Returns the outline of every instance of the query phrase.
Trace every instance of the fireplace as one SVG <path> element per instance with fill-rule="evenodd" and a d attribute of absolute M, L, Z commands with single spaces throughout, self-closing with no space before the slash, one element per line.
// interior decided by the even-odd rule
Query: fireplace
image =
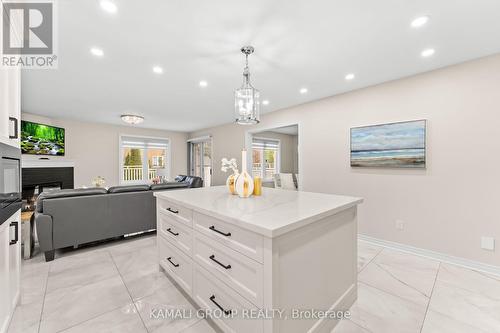
<path fill-rule="evenodd" d="M 62 182 L 54 182 L 52 183 L 44 184 L 40 184 L 32 186 L 23 186 L 22 195 L 22 200 L 23 204 L 22 207 L 22 211 L 34 211 L 36 208 L 36 201 L 39 194 L 45 191 L 55 190 L 58 189 L 62 189 Z"/>
<path fill-rule="evenodd" d="M 26 168 L 22 167 L 22 198 L 23 202 L 22 209 L 24 211 L 34 211 L 36 207 L 36 200 L 39 194 L 45 191 L 56 189 L 72 189 L 74 185 L 73 167 L 40 167 Z"/>
<path fill-rule="evenodd" d="M 70 189 L 74 188 L 74 165 L 72 161 L 57 160 L 45 160 L 25 159 L 23 158 L 21 162 L 22 170 L 21 169 L 22 189 L 22 207 L 21 220 L 22 224 L 24 257 L 26 259 L 30 258 L 33 251 L 36 240 L 36 236 L 33 213 L 36 209 L 36 202 L 37 198 L 40 193 L 54 189 Z"/>

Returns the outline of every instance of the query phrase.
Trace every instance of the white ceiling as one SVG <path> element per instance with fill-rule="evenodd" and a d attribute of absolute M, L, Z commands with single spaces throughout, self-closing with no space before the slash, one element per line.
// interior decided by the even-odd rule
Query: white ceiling
<path fill-rule="evenodd" d="M 115 0 L 119 11 L 113 15 L 102 11 L 97 0 L 58 0 L 59 32 L 59 68 L 55 70 L 31 70 L 23 72 L 23 111 L 55 117 L 120 124 L 119 114 L 134 113 L 145 116 L 144 127 L 189 131 L 233 121 L 233 91 L 240 85 L 244 58 L 238 50 L 247 43 L 255 46 L 256 52 L 249 60 L 254 85 L 271 104 L 262 108 L 264 113 L 356 89 L 500 52 L 500 0 L 312 0 L 255 0 L 251 1 L 229 0 L 202 1 L 198 0 Z M 417 30 L 410 27 L 411 19 L 424 14 L 432 16 L 428 25 Z M 428 47 L 436 48 L 436 55 L 423 60 L 419 52 Z M 98 58 L 90 54 L 89 49 L 94 46 L 102 47 L 105 57 Z M 163 75 L 153 74 L 153 65 L 163 66 Z M 357 77 L 348 83 L 343 77 L 352 71 Z M 202 89 L 198 84 L 199 80 L 207 80 L 208 86 Z M 309 92 L 303 95 L 297 91 L 306 86 Z"/>

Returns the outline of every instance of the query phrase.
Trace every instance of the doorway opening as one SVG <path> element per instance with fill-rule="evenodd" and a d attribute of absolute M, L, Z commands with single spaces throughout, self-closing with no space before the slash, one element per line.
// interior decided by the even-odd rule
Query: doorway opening
<path fill-rule="evenodd" d="M 188 141 L 189 161 L 189 176 L 195 176 L 203 178 L 203 186 L 207 187 L 211 186 L 212 170 L 212 141 L 211 137 L 204 137 L 202 138 L 198 138 L 192 139 Z"/>
<path fill-rule="evenodd" d="M 288 190 L 297 190 L 300 188 L 298 144 L 299 144 L 299 129 L 297 124 L 292 125 L 247 132 L 246 144 L 248 152 L 251 152 L 250 166 L 248 166 L 252 172 L 253 177 L 260 177 L 264 186 L 278 188 Z"/>

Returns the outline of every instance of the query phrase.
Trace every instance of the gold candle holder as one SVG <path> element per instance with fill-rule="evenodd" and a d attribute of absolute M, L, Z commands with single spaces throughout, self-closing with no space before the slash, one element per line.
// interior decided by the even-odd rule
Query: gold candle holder
<path fill-rule="evenodd" d="M 259 177 L 255 177 L 254 180 L 254 188 L 253 195 L 256 196 L 261 196 L 262 194 L 262 179 Z"/>

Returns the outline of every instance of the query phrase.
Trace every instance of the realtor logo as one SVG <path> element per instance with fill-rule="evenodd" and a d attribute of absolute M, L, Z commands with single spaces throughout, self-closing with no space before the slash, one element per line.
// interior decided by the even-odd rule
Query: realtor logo
<path fill-rule="evenodd" d="M 1 67 L 13 67 L 20 66 L 24 68 L 57 68 L 57 57 L 55 53 L 55 5 L 53 0 L 47 0 L 41 1 L 34 0 L 30 1 L 4 1 L 2 4 L 2 56 Z"/>

